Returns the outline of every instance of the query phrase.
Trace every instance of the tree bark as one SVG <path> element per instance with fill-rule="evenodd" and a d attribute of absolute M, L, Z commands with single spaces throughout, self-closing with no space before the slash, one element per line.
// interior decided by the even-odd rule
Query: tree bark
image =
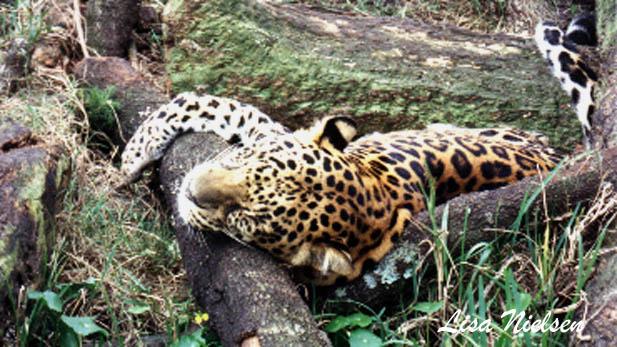
<path fill-rule="evenodd" d="M 597 147 L 602 148 L 606 148 L 617 147 L 617 71 L 617 46 L 605 61 L 604 66 L 606 70 L 612 72 L 602 77 L 602 84 L 607 87 L 602 89 L 601 96 L 596 113 L 593 116 L 594 126 L 592 135 Z"/>
<path fill-rule="evenodd" d="M 16 307 L 20 290 L 37 284 L 40 280 L 53 246 L 56 213 L 69 177 L 70 160 L 61 147 L 47 145 L 34 138 L 29 129 L 5 119 L 0 121 L 0 242 L 1 247 L 0 260 L 0 342 L 15 331 L 7 333 L 7 329 L 14 328 L 15 319 L 14 313 L 23 313 Z"/>
<path fill-rule="evenodd" d="M 227 145 L 214 135 L 201 133 L 182 136 L 168 149 L 162 161 L 160 173 L 160 181 L 166 202 L 175 218 L 174 226 L 191 288 L 197 303 L 210 314 L 212 325 L 226 347 L 257 341 L 265 346 L 287 346 L 298 345 L 315 346 L 330 345 L 327 336 L 318 329 L 309 309 L 298 293 L 295 284 L 290 280 L 286 270 L 271 257 L 257 250 L 248 248 L 220 235 L 214 234 L 200 235 L 178 222 L 175 195 L 182 178 L 195 164 L 224 149 Z M 118 113 L 126 138 L 130 137 L 143 118 L 135 109 L 156 108 L 168 98 L 147 84 L 127 63 L 115 58 L 84 59 L 76 68 L 77 77 L 89 84 L 102 88 L 114 85 L 117 89 L 117 97 L 121 105 Z"/>

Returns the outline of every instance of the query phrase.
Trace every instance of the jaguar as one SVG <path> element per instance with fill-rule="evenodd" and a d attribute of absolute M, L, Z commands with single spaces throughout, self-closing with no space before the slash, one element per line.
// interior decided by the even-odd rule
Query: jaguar
<path fill-rule="evenodd" d="M 306 129 L 290 130 L 254 107 L 229 98 L 182 93 L 149 115 L 129 141 L 122 155 L 122 171 L 128 181 L 136 180 L 147 166 L 161 157 L 169 144 L 181 134 L 189 132 L 213 132 L 231 144 L 226 150 L 191 169 L 183 179 L 177 195 L 178 212 L 183 221 L 197 230 L 223 232 L 239 242 L 262 249 L 291 266 L 303 269 L 310 280 L 319 285 L 328 285 L 352 280 L 378 261 L 389 251 L 416 214 L 427 207 L 427 196 L 434 195 L 437 204 L 467 192 L 496 189 L 536 174 L 549 172 L 563 157 L 550 147 L 542 135 L 510 128 L 467 129 L 443 124 L 432 125 L 422 130 L 407 130 L 358 136 L 353 118 L 339 115 L 325 117 Z M 579 93 L 576 105 L 589 106 L 593 75 L 567 45 L 566 35 L 552 24 L 544 22 L 537 27 L 543 41 L 538 45 L 575 99 L 575 90 Z M 588 130 L 588 116 L 581 119 L 584 129 Z"/>

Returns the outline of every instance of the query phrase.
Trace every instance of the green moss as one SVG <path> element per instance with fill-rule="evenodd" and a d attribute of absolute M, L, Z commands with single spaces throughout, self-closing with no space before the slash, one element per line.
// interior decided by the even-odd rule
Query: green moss
<path fill-rule="evenodd" d="M 24 203 L 29 214 L 37 227 L 37 249 L 43 254 L 47 254 L 48 248 L 46 234 L 46 228 L 51 227 L 46 219 L 44 208 L 41 200 L 45 191 L 46 185 L 46 181 L 47 169 L 43 163 L 37 163 L 26 169 L 22 169 L 22 177 L 17 186 L 21 188 L 19 197 Z"/>
<path fill-rule="evenodd" d="M 91 128 L 97 131 L 101 131 L 108 134 L 113 134 L 116 130 L 116 116 L 115 111 L 120 105 L 118 101 L 113 99 L 115 91 L 115 87 L 109 87 L 102 89 L 95 87 L 83 89 L 83 102 Z"/>
<path fill-rule="evenodd" d="M 596 7 L 598 22 L 598 27 L 599 35 L 602 40 L 602 50 L 607 52 L 612 48 L 617 47 L 617 0 L 598 0 L 596 3 Z"/>
<path fill-rule="evenodd" d="M 376 51 L 352 47 L 335 39 L 315 35 L 305 30 L 298 30 L 272 18 L 262 11 L 258 13 L 244 1 L 211 1 L 201 4 L 186 1 L 185 9 L 189 9 L 173 34 L 179 43 L 168 52 L 168 69 L 176 92 L 199 89 L 204 92 L 237 98 L 254 104 L 292 127 L 305 126 L 314 118 L 329 114 L 347 114 L 358 118 L 362 131 L 419 128 L 434 122 L 444 122 L 464 126 L 490 126 L 508 124 L 524 129 L 538 130 L 548 135 L 556 146 L 566 149 L 580 142 L 580 131 L 573 112 L 567 106 L 567 100 L 537 54 L 524 49 L 501 52 L 509 56 L 507 65 L 500 57 L 477 53 L 484 60 L 481 70 L 466 62 L 454 62 L 453 66 L 429 66 L 416 64 L 405 56 L 395 60 L 396 50 Z M 441 57 L 439 50 L 425 54 Z M 469 52 L 485 49 L 469 46 Z"/>
<path fill-rule="evenodd" d="M 0 239 L 0 249 L 2 253 L 2 256 L 0 256 L 0 279 L 4 280 L 8 279 L 15 266 L 15 262 L 17 258 L 17 248 L 14 248 L 12 251 L 8 252 L 9 250 L 7 241 L 11 239 L 10 235 L 15 231 L 15 227 L 12 225 L 5 225 L 0 228 L 0 234 L 3 236 Z M 0 288 L 4 287 L 5 283 L 0 283 Z"/>

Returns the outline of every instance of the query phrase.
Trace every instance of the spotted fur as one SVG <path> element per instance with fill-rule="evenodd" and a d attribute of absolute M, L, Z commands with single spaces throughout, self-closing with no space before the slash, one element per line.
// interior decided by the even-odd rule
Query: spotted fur
<path fill-rule="evenodd" d="M 128 143 L 122 155 L 122 171 L 128 183 L 135 181 L 146 167 L 151 163 L 161 158 L 165 149 L 179 134 L 189 132 L 212 132 L 220 136 L 231 144 L 238 142 L 250 146 L 262 138 L 288 132 L 284 127 L 251 105 L 247 105 L 231 99 L 207 95 L 199 97 L 192 93 L 182 93 L 171 102 L 162 106 L 142 123 Z"/>
<path fill-rule="evenodd" d="M 554 22 L 541 22 L 536 26 L 535 39 L 538 49 L 550 66 L 552 74 L 560 81 L 562 89 L 570 95 L 572 106 L 575 110 L 583 130 L 585 146 L 591 148 L 591 139 L 592 115 L 594 111 L 594 87 L 597 80 L 597 75 L 583 60 L 577 49 L 575 44 L 588 45 L 597 45 L 595 26 L 595 20 L 593 16 L 587 14 L 576 17 L 570 24 L 565 34 Z"/>
<path fill-rule="evenodd" d="M 182 133 L 193 131 L 213 131 L 233 143 L 229 149 L 192 169 L 184 178 L 178 194 L 178 207 L 182 219 L 196 229 L 221 231 L 239 241 L 265 250 L 288 264 L 306 269 L 305 273 L 317 284 L 326 285 L 355 278 L 368 266 L 379 261 L 392 246 L 414 215 L 426 207 L 425 194 L 434 186 L 437 201 L 441 202 L 463 193 L 497 188 L 553 168 L 560 159 L 546 144 L 541 136 L 512 129 L 466 129 L 445 125 L 434 125 L 426 129 L 370 134 L 357 139 L 355 123 L 348 117 L 327 117 L 309 128 L 290 131 L 254 108 L 229 99 L 183 94 L 152 114 L 131 139 L 123 156 L 123 171 L 128 178 L 135 178 L 151 162 L 160 157 L 166 145 Z"/>

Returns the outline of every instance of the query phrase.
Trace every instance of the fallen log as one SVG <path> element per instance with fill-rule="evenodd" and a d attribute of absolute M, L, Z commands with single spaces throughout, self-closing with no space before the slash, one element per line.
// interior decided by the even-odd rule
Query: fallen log
<path fill-rule="evenodd" d="M 223 236 L 212 234 L 201 236 L 175 219 L 174 226 L 191 289 L 198 305 L 210 314 L 212 326 L 226 346 L 234 346 L 245 342 L 248 346 L 256 341 L 266 346 L 283 346 L 300 345 L 313 346 L 330 345 L 326 335 L 319 330 L 308 307 L 299 294 L 294 283 L 290 280 L 285 269 L 267 254 L 244 246 Z M 87 83 L 102 88 L 112 85 L 116 87 L 118 100 L 121 105 L 118 114 L 127 138 L 131 136 L 136 124 L 142 120 L 135 108 L 158 107 L 166 97 L 152 87 L 144 88 L 145 81 L 130 66 L 116 58 L 84 59 L 76 68 L 76 76 Z M 227 145 L 216 136 L 201 133 L 182 136 L 169 148 L 161 163 L 160 180 L 165 200 L 173 215 L 177 217 L 175 193 L 183 176 L 198 162 L 224 149 Z"/>

